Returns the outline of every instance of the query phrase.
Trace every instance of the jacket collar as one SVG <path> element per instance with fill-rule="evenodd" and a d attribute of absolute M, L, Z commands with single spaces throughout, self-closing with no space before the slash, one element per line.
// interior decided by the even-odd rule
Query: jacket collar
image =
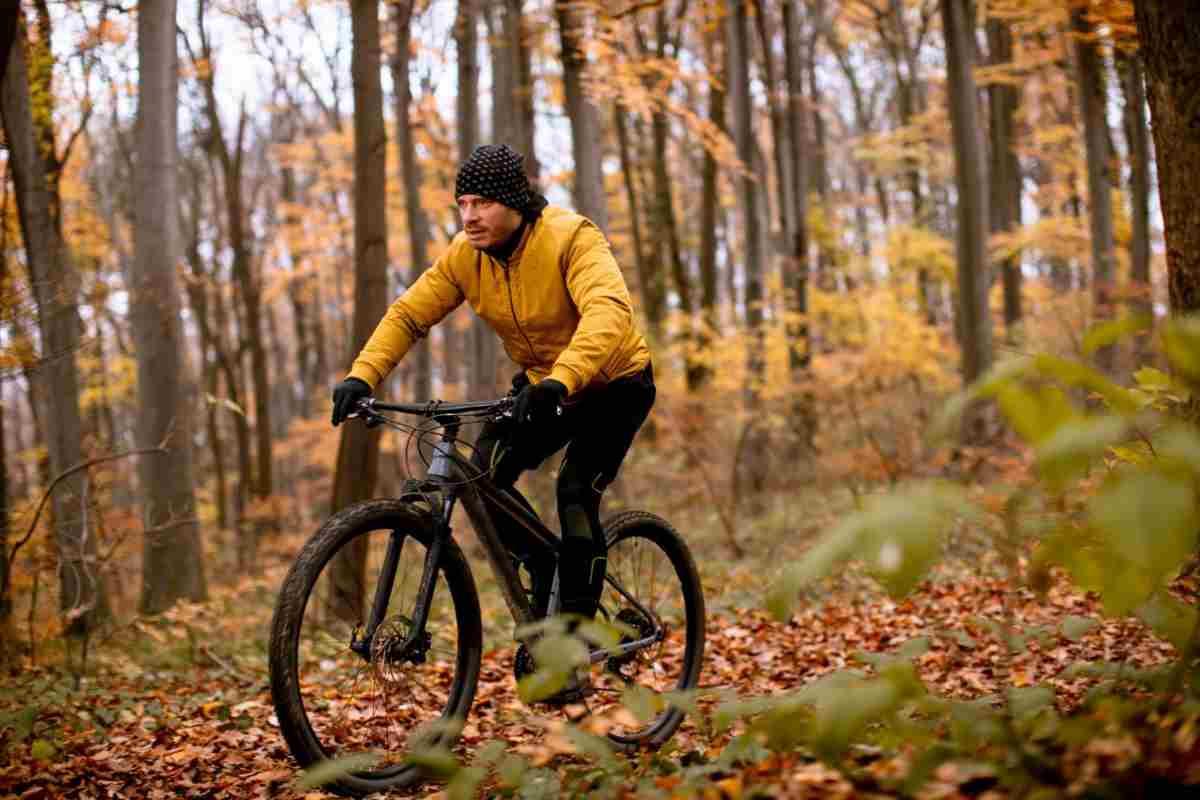
<path fill-rule="evenodd" d="M 519 262 L 525 248 L 540 218 L 531 219 L 523 219 L 521 224 L 505 242 L 496 247 L 485 250 L 485 254 L 505 268 Z"/>

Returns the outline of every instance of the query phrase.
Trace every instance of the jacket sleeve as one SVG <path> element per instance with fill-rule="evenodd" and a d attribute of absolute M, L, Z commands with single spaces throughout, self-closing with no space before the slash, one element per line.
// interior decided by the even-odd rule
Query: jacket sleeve
<path fill-rule="evenodd" d="M 363 380 L 374 389 L 390 372 L 416 342 L 427 335 L 431 327 L 439 322 L 463 301 L 464 295 L 451 270 L 452 246 L 406 290 L 390 307 L 356 358 L 348 375 Z"/>
<path fill-rule="evenodd" d="M 565 277 L 568 291 L 580 314 L 581 318 L 569 344 L 559 356 L 548 376 L 564 384 L 570 395 L 588 385 L 627 335 L 633 326 L 632 301 L 623 276 L 604 236 L 593 223 L 585 221 L 569 243 L 565 255 Z"/>

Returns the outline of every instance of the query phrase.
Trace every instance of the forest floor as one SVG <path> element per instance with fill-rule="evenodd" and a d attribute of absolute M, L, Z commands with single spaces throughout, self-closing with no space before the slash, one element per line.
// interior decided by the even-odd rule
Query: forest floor
<path fill-rule="evenodd" d="M 1134 620 L 1101 620 L 1095 603 L 1058 582 L 1041 598 L 970 570 L 945 567 L 901 603 L 876 592 L 865 579 L 844 578 L 818 601 L 803 603 L 789 621 L 777 621 L 735 591 L 716 593 L 710 607 L 700 715 L 692 715 L 659 755 L 635 758 L 615 796 L 796 797 L 888 796 L 908 767 L 908 754 L 864 750 L 852 755 L 854 780 L 802 752 L 760 754 L 737 765 L 703 769 L 703 780 L 690 779 L 680 765 L 715 764 L 738 726 L 719 732 L 711 714 L 729 698 L 771 697 L 794 691 L 822 675 L 855 663 L 856 653 L 885 653 L 918 636 L 929 639 L 929 647 L 915 662 L 928 690 L 952 698 L 981 698 L 1041 682 L 1054 688 L 1060 711 L 1074 707 L 1090 684 L 1087 678 L 1065 676 L 1068 666 L 1083 659 L 1149 666 L 1172 658 L 1174 650 Z M 104 645 L 79 687 L 62 668 L 29 668 L 0 687 L 0 798 L 331 798 L 321 790 L 296 788 L 297 774 L 273 716 L 260 635 L 247 639 L 244 658 L 192 634 L 179 641 L 146 626 L 140 638 L 188 650 L 188 664 L 148 665 L 117 643 Z M 481 786 L 485 796 L 559 796 L 559 777 L 588 763 L 559 732 L 564 715 L 529 709 L 518 699 L 512 673 L 512 646 L 490 648 L 485 655 L 479 689 L 464 736 L 465 760 L 490 740 L 499 740 L 540 772 L 541 787 L 527 777 L 519 791 L 491 774 Z M 930 797 L 1005 796 L 994 773 L 946 765 L 925 784 L 922 794 Z M 1127 768 L 1137 749 L 1099 737 L 1081 754 L 1090 775 Z M 1021 630 L 1051 631 L 1013 656 L 995 635 L 993 623 L 1004 618 Z M 1084 635 L 1067 636 L 1063 622 L 1097 619 Z M 393 796 L 432 796 L 445 790 L 432 783 Z"/>

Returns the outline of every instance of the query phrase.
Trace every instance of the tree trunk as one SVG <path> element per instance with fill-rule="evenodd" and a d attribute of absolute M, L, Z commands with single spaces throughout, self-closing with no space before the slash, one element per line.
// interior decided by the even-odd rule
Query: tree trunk
<path fill-rule="evenodd" d="M 411 24 L 415 1 L 402 0 L 395 6 L 394 29 L 396 37 L 396 49 L 392 61 L 392 74 L 395 96 L 395 115 L 397 123 L 397 150 L 405 193 L 405 205 L 411 260 L 409 283 L 414 283 L 428 266 L 427 245 L 429 238 L 429 225 L 420 197 L 422 177 L 421 168 L 417 160 L 416 146 L 412 132 L 411 108 L 412 100 L 409 73 L 411 38 Z M 417 344 L 405 359 L 412 365 L 412 393 L 414 400 L 433 400 L 432 375 L 432 353 L 428 338 Z M 385 195 L 382 183 L 378 189 L 380 202 Z M 382 257 L 386 270 L 386 247 Z"/>
<path fill-rule="evenodd" d="M 753 111 L 750 92 L 748 37 L 748 10 L 746 0 L 732 0 L 728 41 L 729 86 L 737 154 L 745 173 L 738 177 L 740 201 L 745 237 L 745 317 L 750 339 L 748 358 L 748 389 L 745 397 L 750 419 L 745 433 L 746 453 L 760 453 L 765 430 L 757 423 L 761 402 L 758 388 L 765 378 L 763 307 L 764 292 L 759 213 L 757 203 L 757 182 L 754 174 L 755 158 L 752 122 Z M 752 498 L 760 497 L 766 481 L 766 459 L 750 456 L 743 466 Z"/>
<path fill-rule="evenodd" d="M 225 140 L 215 90 L 215 61 L 203 22 L 209 4 L 203 0 L 197 6 L 197 27 L 201 36 L 201 55 L 207 69 L 199 71 L 205 99 L 205 111 L 209 127 L 210 145 L 220 163 L 224 185 L 224 205 L 227 223 L 226 233 L 232 253 L 232 271 L 241 299 L 240 340 L 249 352 L 254 401 L 254 433 L 256 473 L 248 491 L 251 496 L 260 500 L 269 497 L 273 489 L 272 466 L 272 437 L 270 407 L 270 387 L 262 322 L 261 279 L 255 273 L 251 251 L 242 182 L 247 114 L 245 106 L 241 108 L 232 144 Z M 259 531 L 246 531 L 246 548 L 252 561 L 256 556 Z"/>
<path fill-rule="evenodd" d="M 791 150 L 790 157 L 793 189 L 790 193 L 792 205 L 787 214 L 788 225 L 784 228 L 789 240 L 789 264 L 784 276 L 784 286 L 787 293 L 789 368 L 793 381 L 800 381 L 807 377 L 811 351 L 807 293 L 808 281 L 807 185 L 805 144 L 807 138 L 804 110 L 804 71 L 800 40 L 799 13 L 795 0 L 784 0 L 782 9 L 785 41 L 785 77 L 788 90 L 786 138 Z"/>
<path fill-rule="evenodd" d="M 665 245 L 665 253 L 672 282 L 675 287 L 682 324 L 679 336 L 686 363 L 685 372 L 689 391 L 696 390 L 698 377 L 693 350 L 693 307 L 691 282 L 683 261 L 675 212 L 668 153 L 669 121 L 665 111 L 657 107 L 651 117 L 653 192 L 653 228 L 655 239 Z M 659 6 L 655 16 L 656 40 L 656 57 L 666 61 L 669 37 L 666 4 Z M 665 95 L 670 91 L 670 86 L 661 81 L 655 88 L 656 94 Z"/>
<path fill-rule="evenodd" d="M 700 309 L 701 313 L 698 347 L 702 351 L 707 349 L 713 338 L 719 335 L 717 241 L 719 206 L 719 166 L 711 150 L 705 148 L 701 173 L 700 243 L 699 262 L 701 285 Z M 713 29 L 704 33 L 706 58 L 714 75 L 714 80 L 708 82 L 708 120 L 719 130 L 726 131 L 724 108 L 726 100 L 725 84 L 726 78 L 721 53 L 724 49 L 724 22 L 719 18 L 714 22 Z M 713 368 L 705 360 L 696 364 L 692 378 L 698 390 L 712 377 Z"/>
<path fill-rule="evenodd" d="M 41 98 L 52 97 L 49 86 L 31 86 L 26 49 L 28 40 L 23 16 L 18 6 L 17 32 L 0 92 L 0 102 L 29 274 L 36 300 L 42 352 L 34 377 L 53 423 L 44 426 L 49 459 L 50 479 L 81 462 L 82 430 L 76 361 L 80 322 L 77 311 L 77 274 L 63 237 L 56 174 L 62 167 L 54 150 L 44 150 L 45 136 L 35 124 L 30 90 L 36 88 Z M 58 484 L 53 497 L 52 512 L 60 563 L 60 608 L 66 616 L 67 632 L 72 635 L 86 636 L 108 613 L 103 585 L 97 570 L 95 538 L 86 536 L 80 511 L 85 477 L 82 471 Z M 39 108 L 39 119 L 52 119 L 50 109 Z"/>
<path fill-rule="evenodd" d="M 1077 35 L 1078 93 L 1086 143 L 1089 219 L 1092 244 L 1092 280 L 1095 319 L 1107 319 L 1113 316 L 1113 294 L 1115 278 L 1115 254 L 1109 158 L 1109 132 L 1106 117 L 1106 94 L 1103 59 L 1094 39 L 1093 27 L 1082 8 L 1072 11 L 1072 26 Z M 1114 364 L 1114 348 L 1106 345 L 1095 354 L 1101 369 L 1112 371 Z"/>
<path fill-rule="evenodd" d="M 5 668 L 14 659 L 16 648 L 16 638 L 12 623 L 11 565 L 9 561 L 9 501 L 10 493 L 8 475 L 8 449 L 5 434 L 5 419 L 11 417 L 4 399 L 5 382 L 0 381 L 0 407 L 7 410 L 0 414 L 0 668 Z M 5 287 L 7 280 L 7 256 L 0 251 L 0 287 Z M 0 204 L 0 224 L 7 224 L 5 208 Z"/>
<path fill-rule="evenodd" d="M 1196 134 L 1200 116 L 1200 0 L 1169 2 L 1162 0 L 1140 0 L 1136 4 L 1137 22 L 1145 68 L 1159 181 L 1160 204 L 1163 210 L 1170 307 L 1172 313 L 1179 315 L 1200 311 L 1200 205 L 1196 201 L 1195 181 L 1200 167 L 1200 137 Z"/>
<path fill-rule="evenodd" d="M 732 22 L 729 39 L 730 88 L 734 122 L 734 135 L 738 158 L 746 172 L 738 178 L 746 248 L 746 290 L 745 299 L 747 324 L 756 343 L 762 338 L 763 264 L 760 242 L 757 183 L 754 173 L 755 160 L 752 124 L 753 112 L 750 91 L 748 48 L 748 10 L 746 0 L 733 0 L 730 17 Z M 762 380 L 764 364 L 760 345 L 751 344 L 750 377 L 752 381 Z"/>
<path fill-rule="evenodd" d="M 493 137 L 496 143 L 507 143 L 525 156 L 525 169 L 530 178 L 536 182 L 540 171 L 534 148 L 534 108 L 530 53 L 525 38 L 526 31 L 522 10 L 523 0 L 503 0 L 495 6 L 501 17 L 492 34 L 493 54 L 493 70 L 495 91 L 493 101 Z"/>
<path fill-rule="evenodd" d="M 556 0 L 555 6 L 560 32 L 565 103 L 572 134 L 572 151 L 574 159 L 574 200 L 577 210 L 607 233 L 609 228 L 607 201 L 602 168 L 603 159 L 602 136 L 598 110 L 584 91 L 586 60 L 582 47 L 586 31 L 586 20 L 578 3 L 573 0 Z"/>
<path fill-rule="evenodd" d="M 777 189 L 777 211 L 780 236 L 786 236 L 789 228 L 788 216 L 794 205 L 791 195 L 794 189 L 793 183 L 790 178 L 791 166 L 785 115 L 785 93 L 778 76 L 774 51 L 774 23 L 769 18 L 769 6 L 760 3 L 756 6 L 755 21 L 759 39 L 762 64 L 762 78 L 764 82 L 773 142 L 772 153 Z"/>
<path fill-rule="evenodd" d="M 1020 164 L 1014 149 L 1016 142 L 1015 119 L 1019 96 L 1018 87 L 996 82 L 988 88 L 990 112 L 991 156 L 991 196 L 990 203 L 992 232 L 1013 232 L 1021 226 L 1021 185 Z M 1014 343 L 1016 330 L 1021 320 L 1021 260 L 1019 255 L 1011 255 L 1001 262 L 1003 289 L 1005 330 L 1008 340 Z M 992 19 L 987 22 L 987 34 L 992 65 L 1012 64 L 1013 56 L 1013 37 L 1009 25 L 1004 21 Z"/>
<path fill-rule="evenodd" d="M 986 167 L 982 137 L 977 115 L 976 88 L 972 72 L 972 27 L 965 0 L 940 0 L 948 71 L 948 89 L 955 158 L 956 183 L 958 191 L 957 215 L 958 271 L 958 306 L 957 322 L 962 344 L 962 370 L 964 382 L 969 384 L 979 378 L 990 365 L 993 357 L 992 328 L 988 305 L 988 265 L 986 259 L 988 207 L 986 189 Z M 977 441 L 987 434 L 982 418 L 969 420 L 965 433 L 967 441 Z"/>
<path fill-rule="evenodd" d="M 136 136 L 134 254 L 129 270 L 130 318 L 138 365 L 138 447 L 149 448 L 166 441 L 166 453 L 141 456 L 138 473 L 145 500 L 141 612 L 157 614 L 181 599 L 200 601 L 207 596 L 195 506 L 192 443 L 196 419 L 191 399 L 195 393 L 182 334 L 176 271 L 182 256 L 178 226 L 177 145 L 177 115 L 176 0 L 161 0 L 143 5 L 138 16 L 139 103 Z"/>
<path fill-rule="evenodd" d="M 1150 189 L 1149 164 L 1150 159 L 1149 130 L 1145 111 L 1146 94 L 1141 60 L 1136 56 L 1121 56 L 1118 65 L 1124 98 L 1123 121 L 1130 166 L 1130 182 L 1131 232 L 1130 249 L 1131 311 L 1148 317 L 1153 315 L 1150 276 Z M 1136 346 L 1138 362 L 1148 357 L 1147 338 L 1139 336 Z"/>
<path fill-rule="evenodd" d="M 355 280 L 353 334 L 348 361 L 358 353 L 387 309 L 387 233 L 385 209 L 386 146 L 381 79 L 381 43 L 378 0 L 352 0 L 352 70 L 354 93 L 354 208 Z M 380 431 L 352 421 L 341 428 L 332 501 L 333 511 L 372 496 L 377 481 Z M 340 553 L 333 569 L 333 586 L 349 588 L 334 595 L 349 598 L 350 605 L 331 609 L 342 618 L 361 619 L 363 599 L 354 587 L 364 586 L 365 552 Z M 397 8 L 398 19 L 405 34 L 397 46 L 405 66 L 402 73 L 407 78 L 408 26 L 413 5 L 406 1 Z M 407 111 L 407 79 L 397 84 L 398 94 L 405 94 L 404 107 Z"/>
<path fill-rule="evenodd" d="M 630 224 L 641 303 L 647 319 L 648 334 L 652 342 L 656 343 L 661 339 L 665 305 L 661 277 L 644 248 L 641 232 L 641 205 L 639 201 L 640 194 L 637 180 L 638 164 L 633 157 L 633 150 L 626 119 L 626 113 L 619 102 L 614 107 L 614 121 L 628 209 L 627 216 Z"/>
<path fill-rule="evenodd" d="M 479 90 L 478 29 L 477 25 L 478 9 L 477 0 L 459 0 L 454 32 L 457 50 L 458 88 L 456 114 L 459 162 L 465 161 L 479 144 Z M 470 357 L 469 394 L 471 399 L 483 399 L 491 397 L 498 391 L 497 374 L 498 349 L 496 336 L 479 316 L 472 316 L 469 335 Z"/>
<path fill-rule="evenodd" d="M 805 68 L 809 85 L 811 137 L 806 143 L 811 147 L 808 162 L 811 166 L 806 193 L 816 193 L 819 207 L 824 214 L 829 215 L 830 177 L 828 167 L 826 145 L 826 128 L 822 110 L 825 101 L 816 73 L 817 53 L 817 40 L 814 36 L 806 56 Z M 831 256 L 818 239 L 816 256 L 817 266 L 816 271 L 818 286 L 825 291 L 832 291 L 836 284 Z M 826 24 L 824 0 L 816 0 L 813 4 L 813 24 L 820 28 Z"/>

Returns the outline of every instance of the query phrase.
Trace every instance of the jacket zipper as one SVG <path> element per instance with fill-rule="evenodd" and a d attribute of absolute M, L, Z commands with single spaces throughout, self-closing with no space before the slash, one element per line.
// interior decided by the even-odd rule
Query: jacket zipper
<path fill-rule="evenodd" d="M 520 324 L 515 308 L 510 274 L 508 265 L 502 267 L 505 277 L 508 294 L 508 298 L 510 302 L 510 310 L 515 324 L 529 348 L 532 360 L 536 361 L 537 357 L 533 346 L 531 342 Z"/>

